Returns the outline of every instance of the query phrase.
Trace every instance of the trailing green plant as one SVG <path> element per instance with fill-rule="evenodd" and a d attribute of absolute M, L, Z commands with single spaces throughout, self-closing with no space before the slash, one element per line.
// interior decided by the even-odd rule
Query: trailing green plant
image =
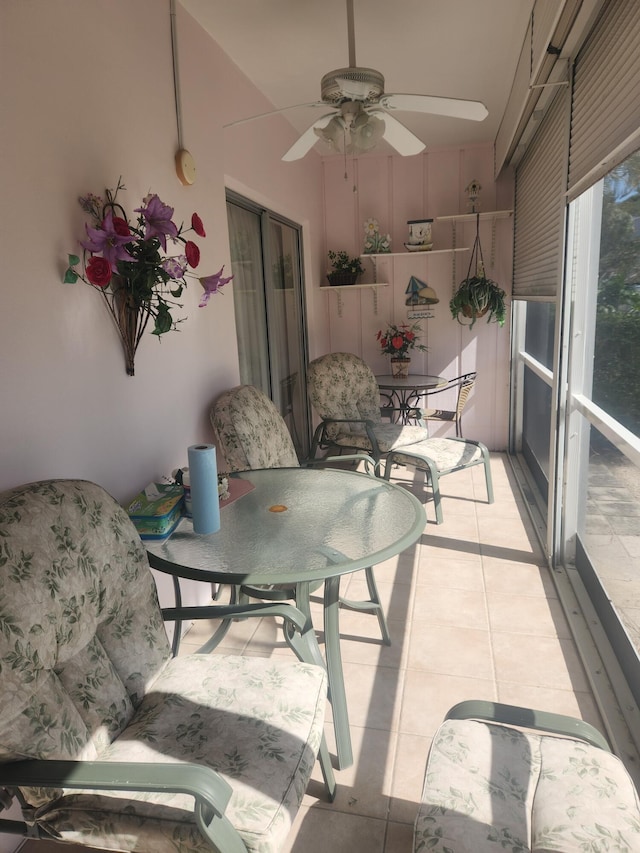
<path fill-rule="evenodd" d="M 479 317 L 488 315 L 487 322 L 496 321 L 498 325 L 503 326 L 506 318 L 506 293 L 497 283 L 486 276 L 479 233 L 479 213 L 476 219 L 476 236 L 466 277 L 461 282 L 451 299 L 449 305 L 453 318 L 463 325 L 467 325 L 471 328 Z"/>
<path fill-rule="evenodd" d="M 506 293 L 497 283 L 487 277 L 482 273 L 465 278 L 460 284 L 450 301 L 450 309 L 453 317 L 463 325 L 468 325 L 472 327 L 478 318 L 488 313 L 487 323 L 493 320 L 503 327 L 506 316 Z M 464 321 L 470 319 L 470 324 Z"/>

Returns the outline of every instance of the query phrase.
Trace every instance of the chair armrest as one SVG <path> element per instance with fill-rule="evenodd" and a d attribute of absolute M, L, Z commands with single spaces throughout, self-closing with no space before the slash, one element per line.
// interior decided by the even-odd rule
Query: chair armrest
<path fill-rule="evenodd" d="M 582 740 L 591 745 L 611 752 L 610 748 L 604 737 L 595 727 L 577 718 L 533 709 L 481 700 L 468 700 L 457 704 L 448 711 L 445 719 L 475 719 L 515 726 L 568 736 Z"/>
<path fill-rule="evenodd" d="M 7 788 L 26 787 L 61 788 L 152 792 L 157 793 L 183 793 L 192 795 L 206 803 L 216 814 L 223 815 L 232 794 L 232 788 L 220 775 L 210 768 L 190 763 L 120 762 L 94 761 L 52 760 L 44 759 L 13 762 L 0 765 L 0 786 Z"/>
<path fill-rule="evenodd" d="M 230 785 L 212 769 L 201 765 L 185 763 L 136 763 L 91 761 L 29 760 L 0 765 L 0 786 L 10 789 L 17 787 L 62 788 L 101 790 L 136 791 L 159 793 L 183 793 L 195 797 L 195 816 L 200 830 L 213 844 L 215 849 L 231 853 L 246 853 L 246 845 L 223 814 L 233 793 Z"/>
<path fill-rule="evenodd" d="M 380 477 L 380 461 L 376 462 L 369 454 L 363 453 L 357 453 L 353 454 L 347 454 L 336 456 L 328 456 L 318 460 L 306 460 L 304 464 L 307 467 L 329 466 L 327 465 L 332 462 L 345 462 L 360 461 L 364 463 L 365 472 L 370 475 Z"/>
<path fill-rule="evenodd" d="M 369 419 L 359 418 L 323 418 L 321 423 L 318 428 L 323 432 L 318 442 L 319 446 L 323 446 L 323 442 L 326 429 L 328 425 L 344 423 L 347 424 L 363 424 L 369 441 L 371 445 L 373 458 L 375 463 L 379 463 L 382 455 L 374 432 L 375 426 L 374 422 Z"/>

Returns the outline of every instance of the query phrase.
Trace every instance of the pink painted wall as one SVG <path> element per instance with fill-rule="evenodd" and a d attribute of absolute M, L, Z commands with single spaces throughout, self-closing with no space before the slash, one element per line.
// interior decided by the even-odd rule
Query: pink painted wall
<path fill-rule="evenodd" d="M 178 2 L 177 22 L 184 142 L 196 159 L 197 181 L 189 188 L 179 182 L 173 166 L 177 140 L 172 71 L 169 3 L 156 0 L 64 0 L 7 0 L 0 5 L 2 120 L 2 197 L 0 233 L 4 263 L 0 292 L 0 489 L 46 477 L 82 477 L 100 482 L 119 500 L 128 500 L 144 485 L 186 461 L 186 449 L 191 443 L 211 440 L 207 409 L 217 394 L 239 380 L 231 284 L 204 309 L 197 308 L 201 286 L 193 281 L 185 292 L 182 329 L 159 340 L 147 333 L 138 349 L 135 378 L 126 377 L 119 340 L 99 296 L 83 283 L 61 284 L 67 253 L 77 251 L 86 218 L 76 201 L 79 195 L 113 186 L 121 174 L 128 190 L 123 196 L 130 211 L 150 189 L 175 208 L 175 218 L 187 221 L 196 209 L 204 221 L 208 238 L 199 241 L 203 257 L 198 273 L 214 272 L 229 261 L 224 184 L 246 187 L 277 210 L 303 223 L 308 237 L 308 269 L 320 266 L 322 209 L 320 158 L 315 155 L 292 167 L 279 162 L 280 153 L 296 139 L 288 123 L 279 118 L 242 135 L 221 130 L 223 122 L 270 107 Z"/>
<path fill-rule="evenodd" d="M 192 281 L 184 297 L 183 326 L 159 340 L 147 333 L 138 349 L 135 378 L 126 377 L 119 339 L 99 295 L 82 283 L 63 285 L 61 279 L 69 252 L 77 252 L 86 219 L 76 200 L 88 192 L 102 193 L 122 176 L 128 189 L 123 197 L 130 212 L 150 190 L 175 208 L 175 219 L 188 222 L 195 209 L 205 224 L 207 238 L 200 241 L 202 275 L 230 265 L 224 185 L 243 190 L 305 226 L 309 287 L 321 263 L 322 203 L 320 158 L 315 154 L 293 167 L 280 163 L 280 155 L 296 138 L 286 121 L 278 118 L 249 134 L 223 132 L 224 122 L 268 109 L 269 105 L 178 3 L 178 40 L 184 143 L 196 159 L 197 179 L 191 188 L 181 185 L 173 168 L 177 141 L 172 69 L 169 3 L 156 0 L 3 0 L 0 6 L 1 171 L 0 244 L 3 267 L 0 296 L 0 490 L 33 480 L 54 477 L 81 477 L 98 482 L 120 501 L 128 501 L 145 485 L 187 461 L 187 446 L 212 439 L 208 417 L 209 405 L 220 392 L 238 382 L 239 371 L 231 284 L 204 309 L 199 309 L 200 284 Z M 1 835 L 0 852 L 15 850 L 18 838 Z M 203 598 L 194 588 L 184 598 L 188 603 Z"/>
<path fill-rule="evenodd" d="M 481 323 L 472 333 L 455 325 L 446 312 L 452 280 L 451 257 L 389 259 L 380 269 L 393 285 L 379 291 L 378 317 L 374 315 L 369 290 L 345 295 L 343 319 L 336 316 L 336 295 L 323 290 L 327 247 L 361 250 L 364 218 L 376 216 L 398 250 L 406 237 L 406 219 L 465 211 L 464 188 L 473 177 L 481 181 L 483 209 L 511 207 L 511 186 L 492 183 L 492 146 L 431 152 L 408 159 L 370 155 L 348 165 L 350 177 L 345 183 L 343 158 L 321 159 L 315 152 L 296 164 L 282 164 L 280 157 L 296 136 L 281 116 L 223 131 L 223 123 L 270 108 L 266 101 L 178 3 L 178 37 L 184 142 L 196 158 L 197 180 L 191 188 L 180 185 L 172 162 L 177 144 L 171 57 L 169 5 L 147 0 L 67 0 L 62 4 L 38 0 L 8 0 L 0 6 L 3 176 L 0 227 L 4 273 L 0 287 L 0 390 L 1 398 L 0 489 L 43 477 L 85 477 L 99 482 L 120 500 L 128 499 L 144 484 L 185 462 L 187 445 L 211 438 L 207 408 L 218 392 L 239 381 L 231 284 L 204 309 L 197 308 L 199 284 L 190 285 L 184 298 L 185 324 L 159 341 L 147 333 L 138 351 L 135 378 L 125 376 L 119 340 L 99 296 L 83 284 L 61 284 L 67 253 L 77 250 L 86 219 L 75 199 L 88 191 L 100 192 L 124 176 L 129 210 L 151 189 L 173 206 L 180 221 L 197 209 L 207 228 L 200 271 L 214 271 L 229 260 L 224 190 L 227 185 L 304 225 L 310 357 L 341 348 L 361 353 L 377 372 L 386 368 L 375 347 L 375 330 L 387 319 L 402 319 L 404 288 L 412 272 L 435 287 L 441 298 L 434 320 L 425 321 L 429 353 L 418 367 L 447 375 L 478 368 L 482 377 L 470 411 L 469 431 L 498 448 L 506 444 L 508 331 Z M 511 223 L 498 222 L 494 275 L 509 290 Z M 436 244 L 449 245 L 450 228 L 438 224 L 434 229 Z M 485 252 L 491 239 L 491 224 L 482 224 Z M 463 256 L 457 256 L 456 277 L 463 275 Z M 470 245 L 473 229 L 466 225 L 461 231 Z"/>
<path fill-rule="evenodd" d="M 346 163 L 339 156 L 323 160 L 325 209 L 325 267 L 327 249 L 345 249 L 352 256 L 363 252 L 365 219 L 377 218 L 382 233 L 391 233 L 391 253 L 405 252 L 402 256 L 377 260 L 377 280 L 390 284 L 375 291 L 368 288 L 341 291 L 342 317 L 339 312 L 338 293 L 322 287 L 323 313 L 329 332 L 329 351 L 351 351 L 361 356 L 377 374 L 391 372 L 387 357 L 381 354 L 375 333 L 389 322 L 399 323 L 407 320 L 406 288 L 412 274 L 433 287 L 441 301 L 433 307 L 434 318 L 419 321 L 422 328 L 421 342 L 428 346 L 428 353 L 414 352 L 410 371 L 452 377 L 476 370 L 478 374 L 477 386 L 464 413 L 465 435 L 484 441 L 491 449 L 504 450 L 508 442 L 508 391 L 510 348 L 508 320 L 503 328 L 480 319 L 472 330 L 455 322 L 448 308 L 453 286 L 466 276 L 471 252 L 441 253 L 434 250 L 453 248 L 452 223 L 433 221 L 433 253 L 408 254 L 403 244 L 408 238 L 407 220 L 467 213 L 468 198 L 464 190 L 474 178 L 481 183 L 481 211 L 512 209 L 512 179 L 504 176 L 497 185 L 493 178 L 493 145 L 459 149 L 433 150 L 411 157 L 369 155 Z M 480 235 L 487 274 L 511 293 L 512 218 L 481 221 Z M 456 224 L 456 246 L 471 248 L 475 237 L 475 221 Z M 361 282 L 374 281 L 372 259 L 365 259 Z M 439 408 L 455 408 L 454 393 L 437 398 Z M 451 425 L 432 426 L 432 435 L 455 435 Z"/>

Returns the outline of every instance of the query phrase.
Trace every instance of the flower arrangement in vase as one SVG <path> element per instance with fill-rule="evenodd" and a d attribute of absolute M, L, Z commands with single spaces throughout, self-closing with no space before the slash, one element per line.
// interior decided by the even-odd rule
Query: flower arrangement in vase
<path fill-rule="evenodd" d="M 331 285 L 342 285 L 355 284 L 359 275 L 363 273 L 364 269 L 359 257 L 355 257 L 351 258 L 346 251 L 342 250 L 338 251 L 329 250 L 328 255 L 332 270 L 326 275 Z"/>
<path fill-rule="evenodd" d="M 100 292 L 120 334 L 124 349 L 127 374 L 133 376 L 135 352 L 149 323 L 153 318 L 153 335 L 160 336 L 176 328 L 180 320 L 175 320 L 172 311 L 183 306 L 177 302 L 187 284 L 185 276 L 197 277 L 204 290 L 198 307 L 205 307 L 211 296 L 234 277 L 222 277 L 224 266 L 214 275 L 199 277 L 188 271 L 199 265 L 200 253 L 198 245 L 183 235 L 190 231 L 203 238 L 207 235 L 198 213 L 192 213 L 190 229 L 173 222 L 174 209 L 164 204 L 156 194 L 148 194 L 134 211 L 138 216 L 134 222 L 130 221 L 123 207 L 117 200 L 118 193 L 126 189 L 120 178 L 115 190 L 106 189 L 104 198 L 91 193 L 78 199 L 81 207 L 92 218 L 92 225 L 86 224 L 86 239 L 80 241 L 83 251 L 82 259 L 76 254 L 68 254 L 68 265 L 63 278 L 64 283 L 74 283 L 79 279 Z M 167 255 L 167 239 L 181 248 L 180 254 Z"/>
<path fill-rule="evenodd" d="M 410 324 L 389 324 L 385 330 L 378 330 L 376 337 L 380 344 L 382 353 L 391 356 L 391 368 L 393 376 L 408 377 L 408 368 L 410 361 L 409 353 L 414 350 L 427 351 L 427 347 L 419 343 L 418 334 L 422 330 L 418 323 Z"/>

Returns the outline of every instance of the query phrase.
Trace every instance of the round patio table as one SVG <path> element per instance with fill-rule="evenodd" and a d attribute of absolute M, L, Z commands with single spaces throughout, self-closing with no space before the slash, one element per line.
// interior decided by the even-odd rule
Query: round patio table
<path fill-rule="evenodd" d="M 146 542 L 152 568 L 174 576 L 233 586 L 283 584 L 295 588 L 299 608 L 308 613 L 310 584 L 324 580 L 324 623 L 326 663 L 336 736 L 339 767 L 349 767 L 353 761 L 339 640 L 339 594 L 340 576 L 374 565 L 398 554 L 416 542 L 425 528 L 426 518 L 422 504 L 403 487 L 362 473 L 330 468 L 275 468 L 232 475 L 251 483 L 252 489 L 221 510 L 221 529 L 214 534 L 200 535 L 194 533 L 191 520 L 185 517 L 168 539 Z"/>
<path fill-rule="evenodd" d="M 376 375 L 376 379 L 381 395 L 386 401 L 383 405 L 382 410 L 387 409 L 390 419 L 406 424 L 413 419 L 410 414 L 425 392 L 446 384 L 448 379 L 440 376 L 430 375 L 410 375 L 404 379 L 390 374 L 385 375 Z"/>

